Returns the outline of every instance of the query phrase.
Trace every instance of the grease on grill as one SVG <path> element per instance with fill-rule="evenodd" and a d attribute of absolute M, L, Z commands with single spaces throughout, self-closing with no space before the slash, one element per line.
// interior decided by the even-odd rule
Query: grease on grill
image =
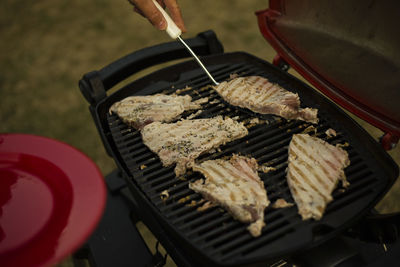
<path fill-rule="evenodd" d="M 348 147 L 351 145 L 347 142 L 342 143 L 344 144 L 336 144 L 336 147 L 343 148 Z"/>
<path fill-rule="evenodd" d="M 315 127 L 311 125 L 311 126 L 308 127 L 304 129 L 303 134 L 308 134 L 313 133 L 313 135 L 316 135 L 317 133 L 317 128 L 315 128 Z"/>
<path fill-rule="evenodd" d="M 278 199 L 270 206 L 275 209 L 281 208 L 285 208 L 294 206 L 294 203 L 288 203 L 285 199 L 281 198 Z"/>
<path fill-rule="evenodd" d="M 178 201 L 178 203 L 182 203 L 180 204 L 187 202 L 189 199 L 190 201 L 190 196 L 185 196 L 187 197 L 180 198 Z"/>
<path fill-rule="evenodd" d="M 186 116 L 186 119 L 192 119 L 200 115 L 203 111 L 204 110 L 199 110 L 195 113 L 190 114 L 187 118 Z"/>
<path fill-rule="evenodd" d="M 185 205 L 191 207 L 196 206 L 198 202 L 197 202 L 194 200 L 192 200 L 189 204 Z"/>
<path fill-rule="evenodd" d="M 262 164 L 264 165 L 260 165 L 258 169 L 258 171 L 260 171 L 264 173 L 273 172 L 271 171 L 275 171 L 278 170 L 274 167 L 271 167 L 266 164 Z"/>
<path fill-rule="evenodd" d="M 209 201 L 205 201 L 206 200 L 202 199 L 204 203 L 204 201 L 206 202 L 201 206 L 197 208 L 197 211 L 202 212 L 203 212 L 211 208 L 216 206 L 217 205 Z"/>
<path fill-rule="evenodd" d="M 164 201 L 165 201 L 169 198 L 169 194 L 168 190 L 165 190 L 160 193 L 160 198 Z"/>
<path fill-rule="evenodd" d="M 211 104 L 216 104 L 220 103 L 220 100 L 216 99 L 213 100 L 208 103 Z"/>
<path fill-rule="evenodd" d="M 251 117 L 249 118 L 244 120 L 243 122 L 245 125 L 245 127 L 249 129 L 255 126 L 262 124 L 269 124 L 269 121 L 267 120 L 263 120 L 256 117 Z"/>
<path fill-rule="evenodd" d="M 336 131 L 334 129 L 330 128 L 326 130 L 325 133 L 327 137 L 327 138 L 336 137 L 337 135 Z"/>
<path fill-rule="evenodd" d="M 180 94 L 185 92 L 193 90 L 192 89 L 192 87 L 188 86 L 186 86 L 186 87 L 182 89 L 178 89 L 176 90 L 176 94 Z"/>

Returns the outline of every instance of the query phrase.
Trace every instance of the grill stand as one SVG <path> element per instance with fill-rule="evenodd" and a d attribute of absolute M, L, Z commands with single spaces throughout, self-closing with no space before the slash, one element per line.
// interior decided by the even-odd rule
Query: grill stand
<path fill-rule="evenodd" d="M 140 210 L 131 196 L 124 180 L 118 171 L 114 171 L 106 177 L 108 192 L 107 206 L 103 217 L 97 229 L 84 246 L 73 255 L 73 260 L 76 267 L 84 266 L 83 261 L 88 260 L 90 266 L 95 267 L 122 266 L 164 266 L 166 258 L 158 250 L 153 256 L 135 225 L 140 219 Z M 400 262 L 400 241 L 398 237 L 400 230 L 400 214 L 391 215 L 372 215 L 364 219 L 356 226 L 349 230 L 343 235 L 313 249 L 287 259 L 278 261 L 270 266 L 293 266 L 294 264 L 302 266 L 394 266 Z M 168 236 L 164 235 L 159 239 L 163 239 L 162 243 L 175 262 L 180 266 L 193 267 L 197 264 L 189 259 L 171 241 Z"/>

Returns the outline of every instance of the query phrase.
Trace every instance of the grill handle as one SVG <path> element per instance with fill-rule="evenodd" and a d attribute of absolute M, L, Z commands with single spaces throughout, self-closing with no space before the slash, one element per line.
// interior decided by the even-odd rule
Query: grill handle
<path fill-rule="evenodd" d="M 93 71 L 85 74 L 79 82 L 80 89 L 83 95 L 90 104 L 96 104 L 102 99 L 106 97 L 106 91 L 114 87 L 114 86 L 128 77 L 146 68 L 162 63 L 191 56 L 183 45 L 179 42 L 174 41 L 157 45 L 139 50 L 125 56 L 97 71 Z M 195 53 L 202 56 L 223 53 L 224 50 L 222 45 L 213 31 L 209 30 L 198 34 L 195 38 L 185 39 L 185 41 Z"/>

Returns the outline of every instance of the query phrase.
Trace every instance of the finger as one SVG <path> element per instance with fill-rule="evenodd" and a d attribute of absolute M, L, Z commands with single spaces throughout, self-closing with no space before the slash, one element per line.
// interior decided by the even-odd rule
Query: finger
<path fill-rule="evenodd" d="M 176 24 L 182 31 L 182 32 L 186 32 L 186 28 L 182 17 L 181 12 L 176 0 L 164 0 L 167 10 L 168 9 L 172 19 Z"/>
<path fill-rule="evenodd" d="M 165 30 L 167 26 L 167 22 L 165 20 L 163 16 L 152 1 L 144 0 L 129 0 L 130 2 L 134 4 L 136 8 L 140 10 L 143 15 L 157 28 L 161 30 Z"/>

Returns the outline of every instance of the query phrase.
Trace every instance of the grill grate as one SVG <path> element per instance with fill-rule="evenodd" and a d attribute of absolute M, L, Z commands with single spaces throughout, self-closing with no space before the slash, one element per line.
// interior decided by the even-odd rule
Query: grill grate
<path fill-rule="evenodd" d="M 175 178 L 174 167 L 163 168 L 159 158 L 143 144 L 139 132 L 126 126 L 116 115 L 108 114 L 107 118 L 110 131 L 123 165 L 131 176 L 134 183 L 144 192 L 148 199 L 173 228 L 203 253 L 215 262 L 235 264 L 235 260 L 258 257 L 260 252 L 266 257 L 282 250 L 283 244 L 292 238 L 304 229 L 310 229 L 303 234 L 308 238 L 293 243 L 298 244 L 314 237 L 309 237 L 321 223 L 328 229 L 335 227 L 335 212 L 349 209 L 351 203 L 362 201 L 379 187 L 379 179 L 366 160 L 352 145 L 354 140 L 349 140 L 344 130 L 323 109 L 319 110 L 320 123 L 315 126 L 317 131 L 316 135 L 332 144 L 349 142 L 349 146 L 345 148 L 349 153 L 351 164 L 345 171 L 351 186 L 345 191 L 338 189 L 333 193 L 334 201 L 328 205 L 324 218 L 320 222 L 312 221 L 303 222 L 297 212 L 296 207 L 275 210 L 269 207 L 265 212 L 265 226 L 261 237 L 253 238 L 246 229 L 247 225 L 237 221 L 219 207 L 214 207 L 202 212 L 197 211 L 202 197 L 188 188 L 188 181 L 200 178 L 201 174 L 189 172 L 184 178 Z M 172 86 L 159 91 L 170 94 L 189 85 L 191 89 L 181 90 L 181 94 L 188 94 L 195 100 L 206 96 L 210 100 L 204 107 L 202 113 L 194 118 L 205 118 L 220 115 L 234 117 L 238 116 L 238 120 L 247 122 L 252 118 L 257 117 L 266 122 L 249 128 L 249 135 L 221 147 L 221 150 L 211 154 L 202 155 L 199 160 L 214 159 L 238 153 L 256 158 L 259 164 L 266 164 L 277 169 L 268 173 L 259 173 L 272 203 L 280 197 L 294 203 L 286 182 L 287 154 L 288 145 L 293 134 L 303 132 L 310 124 L 300 121 L 287 121 L 271 115 L 257 115 L 244 109 L 233 107 L 224 102 L 210 86 L 208 78 L 201 73 L 188 79 L 179 81 Z M 242 76 L 253 75 L 263 76 L 291 91 L 291 84 L 257 66 L 240 64 L 220 64 L 213 69 L 213 76 L 219 81 L 227 79 L 232 72 Z M 329 128 L 334 128 L 338 133 L 337 137 L 327 138 L 324 132 Z M 310 102 L 299 93 L 304 106 L 319 106 Z M 167 189 L 170 197 L 166 200 L 161 200 L 160 193 Z M 184 112 L 183 117 L 189 116 L 192 112 Z"/>

